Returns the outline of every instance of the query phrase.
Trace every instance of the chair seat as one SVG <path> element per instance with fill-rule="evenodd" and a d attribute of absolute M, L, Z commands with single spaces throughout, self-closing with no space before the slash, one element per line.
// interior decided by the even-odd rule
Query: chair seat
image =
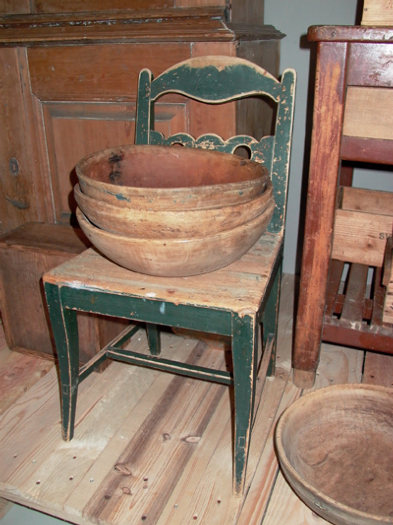
<path fill-rule="evenodd" d="M 92 291 L 108 292 L 112 294 L 126 295 L 138 298 L 146 298 L 176 304 L 185 304 L 200 307 L 212 308 L 239 313 L 245 310 L 250 314 L 258 312 L 264 293 L 282 246 L 282 234 L 265 233 L 249 252 L 233 264 L 211 273 L 189 277 L 169 278 L 156 277 L 138 273 L 125 269 L 110 261 L 91 248 L 69 261 L 52 270 L 45 275 L 45 281 L 56 285 L 81 288 Z"/>

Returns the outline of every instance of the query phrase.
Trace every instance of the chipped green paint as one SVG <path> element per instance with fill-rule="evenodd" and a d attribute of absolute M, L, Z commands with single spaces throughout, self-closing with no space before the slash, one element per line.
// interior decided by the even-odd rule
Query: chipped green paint
<path fill-rule="evenodd" d="M 234 466 L 233 489 L 235 495 L 240 496 L 244 487 L 251 432 L 257 369 L 257 340 L 260 324 L 263 323 L 263 342 L 265 349 L 277 330 L 277 324 L 282 258 L 282 247 L 273 268 L 268 268 L 270 280 L 257 313 L 246 309 L 241 312 L 220 308 L 197 307 L 190 303 L 177 304 L 152 298 L 121 294 L 114 290 L 87 287 L 74 281 L 70 286 L 45 283 L 45 290 L 59 359 L 62 400 L 62 425 L 64 438 L 70 440 L 73 434 L 78 383 L 86 377 L 102 362 L 109 357 L 115 359 L 218 382 L 234 386 L 235 417 L 234 434 Z M 179 145 L 189 147 L 211 149 L 232 154 L 240 146 L 248 148 L 252 160 L 266 165 L 272 178 L 276 208 L 267 232 L 284 234 L 294 98 L 295 74 L 292 70 L 285 71 L 280 82 L 255 64 L 233 57 L 198 57 L 172 67 L 153 80 L 152 73 L 146 69 L 141 71 L 139 79 L 136 128 L 136 144 Z M 224 140 L 212 132 L 195 138 L 186 133 L 178 133 L 167 138 L 154 129 L 154 102 L 168 92 L 179 93 L 210 104 L 219 104 L 249 96 L 267 96 L 277 105 L 275 135 L 264 137 L 259 141 L 247 135 L 241 135 Z M 157 324 L 231 336 L 232 342 L 233 374 L 195 367 L 163 359 L 160 355 L 160 342 Z M 143 356 L 119 348 L 128 335 L 121 336 L 106 347 L 78 372 L 79 354 L 76 311 L 88 312 L 146 322 L 150 354 Z M 275 342 L 268 374 L 274 374 Z M 265 243 L 269 245 L 273 236 L 265 234 Z"/>
<path fill-rule="evenodd" d="M 168 145 L 180 144 L 187 147 L 210 149 L 233 154 L 238 147 L 246 147 L 250 152 L 251 160 L 262 163 L 269 171 L 272 181 L 276 207 L 267 231 L 277 233 L 284 230 L 289 168 L 295 89 L 295 72 L 289 69 L 284 72 L 280 83 L 261 68 L 245 60 L 227 57 L 198 57 L 184 62 L 171 68 L 154 79 L 151 72 L 146 69 L 140 73 L 138 95 L 136 130 L 136 144 Z M 277 104 L 275 135 L 264 137 L 259 141 L 252 137 L 245 135 L 235 136 L 225 141 L 216 134 L 206 134 L 196 138 L 186 133 L 178 133 L 166 138 L 159 132 L 153 129 L 154 117 L 154 103 L 163 95 L 174 92 L 210 104 L 217 104 L 251 96 L 266 96 Z"/>

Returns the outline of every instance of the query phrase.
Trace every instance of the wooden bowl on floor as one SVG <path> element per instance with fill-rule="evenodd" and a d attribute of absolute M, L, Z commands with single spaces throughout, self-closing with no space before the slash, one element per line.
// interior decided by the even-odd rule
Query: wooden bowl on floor
<path fill-rule="evenodd" d="M 363 384 L 348 384 L 328 387 L 303 396 L 289 407 L 282 415 L 276 429 L 276 448 L 283 473 L 296 493 L 314 512 L 335 525 L 374 525 L 393 524 L 393 389 Z"/>
<path fill-rule="evenodd" d="M 197 238 L 155 239 L 136 238 L 123 235 L 110 233 L 95 226 L 85 217 L 81 210 L 77 208 L 77 219 L 83 231 L 93 245 L 107 257 L 121 266 L 137 272 L 159 276 L 170 276 L 175 277 L 195 275 L 210 272 L 231 264 L 247 252 L 255 243 L 265 230 L 271 219 L 274 209 L 274 203 L 271 203 L 266 211 L 253 220 L 234 229 Z"/>
<path fill-rule="evenodd" d="M 270 179 L 266 183 L 266 191 L 250 201 L 236 205 L 204 209 L 180 210 L 160 210 L 154 211 L 143 209 L 118 207 L 92 198 L 82 193 L 78 184 L 74 189 L 75 198 L 78 205 L 90 222 L 102 229 L 112 233 L 125 234 L 133 237 L 146 238 L 187 238 L 209 236 L 212 232 L 217 233 L 235 228 L 263 214 L 273 201 L 272 185 Z"/>
<path fill-rule="evenodd" d="M 258 163 L 243 159 L 234 155 L 207 150 L 185 147 L 173 147 L 141 145 L 112 148 L 98 152 L 84 158 L 77 164 L 76 169 L 81 191 L 90 197 L 117 206 L 156 210 L 181 210 L 216 207 L 240 204 L 250 200 L 264 192 L 269 175 L 267 169 Z"/>

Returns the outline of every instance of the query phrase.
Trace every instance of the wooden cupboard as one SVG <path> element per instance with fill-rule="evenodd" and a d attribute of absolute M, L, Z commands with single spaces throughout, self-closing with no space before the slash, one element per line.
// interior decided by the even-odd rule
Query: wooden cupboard
<path fill-rule="evenodd" d="M 0 116 L 0 185 L 0 232 L 4 233 L 26 222 L 72 223 L 75 206 L 72 189 L 76 181 L 74 166 L 81 157 L 96 150 L 116 145 L 133 143 L 137 80 L 140 69 L 147 67 L 156 75 L 175 63 L 191 57 L 211 54 L 237 56 L 249 59 L 267 69 L 274 75 L 278 75 L 279 41 L 284 35 L 272 27 L 263 25 L 263 2 L 233 2 L 231 6 L 219 0 L 212 6 L 203 1 L 147 2 L 116 0 L 111 5 L 114 11 L 98 11 L 106 2 L 37 0 L 32 2 L 1 2 L 0 11 L 11 13 L 0 17 L 0 81 L 2 97 Z M 156 128 L 166 134 L 185 130 L 196 136 L 208 130 L 226 137 L 242 132 L 261 135 L 271 129 L 272 111 L 268 104 L 259 100 L 233 103 L 229 111 L 222 106 L 211 107 L 207 110 L 195 101 L 187 102 L 180 96 L 162 97 L 156 111 Z"/>

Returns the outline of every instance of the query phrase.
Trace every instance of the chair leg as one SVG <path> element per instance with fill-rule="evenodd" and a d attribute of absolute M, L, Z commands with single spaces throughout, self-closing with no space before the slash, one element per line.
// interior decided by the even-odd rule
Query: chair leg
<path fill-rule="evenodd" d="M 62 304 L 60 290 L 56 285 L 45 283 L 45 291 L 51 323 L 56 346 L 59 367 L 61 398 L 62 418 L 62 432 L 64 441 L 69 441 L 73 438 L 79 374 L 79 343 L 78 338 L 77 315 L 75 311 L 64 308 Z"/>
<path fill-rule="evenodd" d="M 150 354 L 156 356 L 160 355 L 161 351 L 160 336 L 158 328 L 158 326 L 154 324 L 148 323 L 146 323 L 146 329 Z"/>
<path fill-rule="evenodd" d="M 274 334 L 274 339 L 272 352 L 267 374 L 267 376 L 274 376 L 275 372 L 278 328 L 278 316 L 280 296 L 281 278 L 281 266 L 277 272 L 273 285 L 270 291 L 266 306 L 263 315 L 263 343 L 265 349 L 268 340 L 269 334 Z"/>
<path fill-rule="evenodd" d="M 257 373 L 255 355 L 257 351 L 257 325 L 255 316 L 245 315 L 241 317 L 237 314 L 233 314 L 232 319 L 232 351 L 234 386 L 235 418 L 234 433 L 233 489 L 234 495 L 239 497 L 243 494 L 251 433 L 252 417 L 255 395 L 254 387 Z"/>

